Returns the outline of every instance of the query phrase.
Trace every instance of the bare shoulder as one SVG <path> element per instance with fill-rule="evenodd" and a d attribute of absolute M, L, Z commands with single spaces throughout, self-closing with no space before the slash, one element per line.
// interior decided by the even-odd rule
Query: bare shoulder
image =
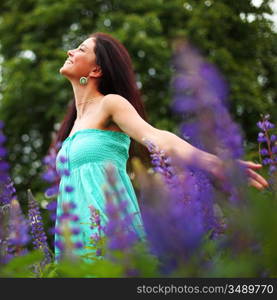
<path fill-rule="evenodd" d="M 110 116 L 112 116 L 116 111 L 121 110 L 125 108 L 130 109 L 134 108 L 133 106 L 127 99 L 120 95 L 116 94 L 108 94 L 104 96 L 103 107 L 106 113 Z"/>
<path fill-rule="evenodd" d="M 112 121 L 124 132 L 139 143 L 143 143 L 143 138 L 147 138 L 147 139 L 155 141 L 159 134 L 160 130 L 155 128 L 144 120 L 140 115 L 132 104 L 125 98 L 119 95 L 115 94 L 108 94 L 105 100 L 105 111 L 109 114 Z"/>
<path fill-rule="evenodd" d="M 101 108 L 102 112 L 104 115 L 105 120 L 107 120 L 105 127 L 106 130 L 124 132 L 116 122 L 115 123 L 114 116 L 115 112 L 118 111 L 119 107 L 118 109 L 117 107 L 120 102 L 122 103 L 122 101 L 131 105 L 128 100 L 121 96 L 117 94 L 108 94 L 103 97 L 102 102 Z"/>
<path fill-rule="evenodd" d="M 118 94 L 108 94 L 104 96 L 105 100 L 110 99 L 125 99 L 127 102 L 127 99 L 122 96 Z"/>
<path fill-rule="evenodd" d="M 106 95 L 105 96 L 103 100 L 104 104 L 105 105 L 107 106 L 112 105 L 116 105 L 118 103 L 125 104 L 123 103 L 130 104 L 130 103 L 127 99 L 122 96 L 118 94 L 108 94 Z"/>

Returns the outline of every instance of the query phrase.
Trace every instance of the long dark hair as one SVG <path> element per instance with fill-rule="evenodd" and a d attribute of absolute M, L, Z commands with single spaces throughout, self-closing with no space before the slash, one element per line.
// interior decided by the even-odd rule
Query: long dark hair
<path fill-rule="evenodd" d="M 141 95 L 136 83 L 136 80 L 130 56 L 124 45 L 110 35 L 105 33 L 97 32 L 88 36 L 95 39 L 95 46 L 96 64 L 101 67 L 102 73 L 99 83 L 98 91 L 104 95 L 111 94 L 117 94 L 122 96 L 128 100 L 134 107 L 140 116 L 146 121 L 148 121 Z M 74 98 L 69 104 L 67 111 L 59 129 L 53 141 L 50 146 L 49 150 L 56 146 L 59 142 L 63 142 L 70 133 L 77 115 L 77 112 Z M 132 167 L 130 161 L 131 158 L 135 156 L 139 157 L 148 168 L 150 165 L 149 153 L 146 147 L 138 143 L 131 138 L 131 142 L 129 152 L 129 159 L 127 163 L 127 171 L 132 173 Z"/>

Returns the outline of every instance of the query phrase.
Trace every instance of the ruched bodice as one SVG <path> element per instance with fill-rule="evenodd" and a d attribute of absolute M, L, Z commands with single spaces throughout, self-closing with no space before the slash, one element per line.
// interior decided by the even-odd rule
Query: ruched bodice
<path fill-rule="evenodd" d="M 127 134 L 120 132 L 96 129 L 84 129 L 76 132 L 71 136 L 65 139 L 63 146 L 63 151 L 60 151 L 59 155 L 70 157 L 68 169 L 73 170 L 87 163 L 97 163 L 102 164 L 107 161 L 110 161 L 120 168 L 126 169 L 126 164 L 129 156 L 128 154 L 130 143 L 130 138 Z M 57 159 L 57 168 L 61 167 L 61 163 Z"/>
<path fill-rule="evenodd" d="M 68 169 L 71 175 L 61 177 L 57 207 L 57 220 L 62 212 L 62 203 L 72 201 L 76 204 L 75 214 L 77 214 L 82 222 L 78 223 L 81 229 L 81 240 L 85 245 L 89 245 L 91 236 L 93 232 L 90 226 L 90 211 L 89 206 L 91 205 L 99 210 L 101 219 L 103 225 L 107 222 L 108 218 L 105 212 L 105 197 L 103 187 L 108 185 L 106 174 L 106 168 L 109 163 L 113 165 L 117 180 L 117 188 L 125 190 L 124 199 L 128 201 L 127 211 L 134 215 L 132 227 L 140 237 L 144 236 L 141 216 L 136 196 L 130 179 L 126 170 L 126 166 L 129 155 L 128 154 L 130 143 L 130 138 L 126 133 L 106 130 L 94 129 L 84 129 L 76 132 L 64 140 L 56 158 L 56 166 L 57 170 Z M 71 186 L 75 189 L 71 193 L 65 192 L 66 186 Z M 59 255 L 59 249 L 55 248 L 55 254 Z M 62 163 L 61 157 L 65 157 L 66 161 Z M 86 253 L 85 248 L 78 253 Z M 54 236 L 57 242 L 58 236 Z M 57 221 L 55 226 L 59 225 Z"/>

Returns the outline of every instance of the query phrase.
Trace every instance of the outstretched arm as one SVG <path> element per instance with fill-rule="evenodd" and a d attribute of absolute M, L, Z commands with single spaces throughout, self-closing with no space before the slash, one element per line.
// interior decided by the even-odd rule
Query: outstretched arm
<path fill-rule="evenodd" d="M 169 156 L 178 155 L 185 163 L 189 164 L 193 161 L 199 167 L 211 173 L 218 178 L 223 179 L 222 170 L 222 161 L 216 156 L 201 150 L 193 146 L 184 140 L 172 133 L 167 131 L 158 129 L 152 126 L 140 117 L 140 116 L 130 102 L 123 97 L 115 94 L 110 94 L 105 97 L 104 109 L 105 109 L 107 113 L 118 126 L 133 139 L 140 143 L 145 145 L 145 140 L 149 140 L 163 150 Z M 240 161 L 246 168 L 249 179 L 249 183 L 253 186 L 259 189 L 262 189 L 268 186 L 267 181 L 260 175 L 254 171 L 262 167 L 261 165 L 250 162 Z"/>
<path fill-rule="evenodd" d="M 207 152 L 201 150 L 191 145 L 171 132 L 164 131 L 167 137 L 166 139 L 168 144 L 172 145 L 168 151 L 169 155 L 174 157 L 176 155 L 189 164 L 193 162 L 196 166 L 209 172 L 217 178 L 223 180 L 224 180 L 223 171 L 223 163 L 221 159 L 214 155 Z M 261 190 L 269 186 L 268 182 L 260 175 L 254 171 L 261 168 L 263 166 L 261 164 L 257 164 L 250 161 L 246 161 L 238 160 L 238 161 L 245 169 L 248 179 L 249 184 L 254 187 Z"/>

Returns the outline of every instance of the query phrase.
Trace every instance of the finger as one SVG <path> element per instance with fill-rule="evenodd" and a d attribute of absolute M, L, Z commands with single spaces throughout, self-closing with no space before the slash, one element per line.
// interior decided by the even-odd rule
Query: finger
<path fill-rule="evenodd" d="M 263 167 L 263 165 L 262 164 L 252 163 L 254 162 L 249 162 L 248 167 L 250 167 L 252 169 L 259 169 Z"/>
<path fill-rule="evenodd" d="M 262 166 L 262 164 L 258 164 L 250 161 L 245 161 L 239 160 L 240 163 L 245 166 L 252 169 L 260 169 Z"/>
<path fill-rule="evenodd" d="M 248 182 L 249 185 L 254 187 L 260 190 L 263 190 L 264 188 L 265 187 L 258 182 L 251 178 L 250 179 L 249 177 Z"/>
<path fill-rule="evenodd" d="M 251 169 L 247 169 L 247 171 L 246 169 L 247 173 L 250 177 L 258 182 L 264 186 L 267 187 L 269 186 L 269 184 L 262 176 Z"/>

